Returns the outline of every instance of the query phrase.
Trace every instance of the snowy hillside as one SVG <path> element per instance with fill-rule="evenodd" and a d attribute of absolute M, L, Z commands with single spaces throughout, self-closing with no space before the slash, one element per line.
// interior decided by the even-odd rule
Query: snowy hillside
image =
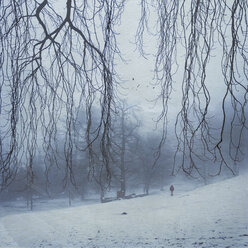
<path fill-rule="evenodd" d="M 0 218 L 0 248 L 14 248 L 18 247 L 25 248 L 33 247 L 69 248 L 73 247 L 78 248 L 98 248 L 124 247 L 129 248 L 150 247 L 183 247 L 187 248 L 194 247 L 214 247 L 237 248 L 248 247 L 248 175 L 238 177 L 213 184 L 185 193 L 178 193 L 175 188 L 175 194 L 172 198 L 167 191 L 146 197 L 101 204 L 96 204 L 56 210 L 43 211 L 13 215 L 8 215 Z"/>

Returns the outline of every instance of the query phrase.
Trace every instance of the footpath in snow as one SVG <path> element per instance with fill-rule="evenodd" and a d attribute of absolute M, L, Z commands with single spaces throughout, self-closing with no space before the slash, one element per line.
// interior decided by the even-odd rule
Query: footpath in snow
<path fill-rule="evenodd" d="M 194 247 L 211 248 L 215 247 L 234 248 L 248 247 L 248 175 L 244 175 L 213 184 L 185 193 L 176 194 L 171 198 L 168 193 L 162 193 L 145 197 L 102 204 L 97 204 L 54 210 L 24 213 L 0 217 L 0 248 L 80 248 L 123 248 L 137 248 L 142 247 L 153 248 L 182 247 L 189 248 Z"/>

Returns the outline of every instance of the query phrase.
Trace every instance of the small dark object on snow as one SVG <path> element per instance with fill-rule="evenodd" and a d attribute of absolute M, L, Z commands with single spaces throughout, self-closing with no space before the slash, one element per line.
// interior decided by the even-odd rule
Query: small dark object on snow
<path fill-rule="evenodd" d="M 174 188 L 174 186 L 172 185 L 170 186 L 171 196 L 173 196 Z"/>
<path fill-rule="evenodd" d="M 125 196 L 125 199 L 131 199 L 136 197 L 136 194 L 132 193 L 134 194 L 132 194 Z"/>
<path fill-rule="evenodd" d="M 248 236 L 248 234 L 241 234 L 243 235 L 239 235 L 239 237 L 244 237 Z"/>
<path fill-rule="evenodd" d="M 122 212 L 121 216 L 122 215 L 127 215 L 127 213 L 126 212 Z"/>
<path fill-rule="evenodd" d="M 125 198 L 125 193 L 122 191 L 117 191 L 117 199 L 121 199 Z"/>

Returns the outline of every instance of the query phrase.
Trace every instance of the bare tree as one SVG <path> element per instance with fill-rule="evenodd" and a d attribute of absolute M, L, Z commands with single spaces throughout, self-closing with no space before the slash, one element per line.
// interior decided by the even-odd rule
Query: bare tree
<path fill-rule="evenodd" d="M 110 140 L 111 114 L 115 106 L 115 92 L 117 85 L 114 64 L 115 56 L 121 55 L 116 40 L 115 26 L 120 22 L 125 0 L 86 0 L 82 2 L 69 0 L 63 2 L 63 9 L 59 1 L 4 0 L 0 2 L 0 153 L 0 184 L 2 188 L 12 181 L 21 160 L 32 161 L 38 148 L 43 147 L 48 160 L 56 162 L 55 158 L 58 126 L 65 120 L 66 131 L 64 135 L 64 144 L 65 158 L 69 178 L 72 179 L 73 133 L 78 107 L 84 106 L 86 113 L 86 143 L 90 156 L 90 166 L 94 166 L 94 153 L 92 144 L 98 138 L 105 172 L 108 179 L 110 178 Z M 247 45 L 248 25 L 247 0 L 218 0 L 214 1 L 204 0 L 178 1 L 141 0 L 141 17 L 136 39 L 141 52 L 144 53 L 142 46 L 144 31 L 149 28 L 149 12 L 156 11 L 157 21 L 157 35 L 159 42 L 156 58 L 155 70 L 157 82 L 161 87 L 160 98 L 164 109 L 158 119 L 163 122 L 163 133 L 159 149 L 165 141 L 169 98 L 175 83 L 174 78 L 177 67 L 177 47 L 184 49 L 185 55 L 181 85 L 182 90 L 181 107 L 175 125 L 175 130 L 178 143 L 177 152 L 183 155 L 180 166 L 189 175 L 193 169 L 198 170 L 194 159 L 203 155 L 220 162 L 219 173 L 223 165 L 228 166 L 221 146 L 226 125 L 229 98 L 233 116 L 230 126 L 239 125 L 239 138 L 247 127 L 246 117 L 248 89 L 247 85 L 248 73 Z M 222 123 L 217 138 L 212 136 L 208 113 L 211 97 L 208 84 L 206 82 L 208 65 L 210 64 L 216 44 L 221 48 L 222 57 L 219 68 L 222 72 L 225 91 L 222 97 Z M 92 109 L 97 106 L 101 109 L 97 127 L 92 127 Z M 240 142 L 233 142 L 232 130 L 230 139 L 231 149 L 240 150 Z M 201 142 L 202 150 L 198 152 L 195 148 Z M 29 170 L 32 176 L 32 163 L 29 163 Z"/>
<path fill-rule="evenodd" d="M 130 147 L 132 143 L 136 143 L 137 137 L 137 133 L 140 123 L 136 117 L 135 112 L 138 109 L 137 106 L 128 106 L 126 100 L 121 100 L 117 108 L 118 113 L 116 119 L 115 123 L 113 124 L 112 143 L 112 151 L 113 161 L 115 165 L 119 170 L 117 171 L 115 176 L 119 179 L 120 187 L 120 191 L 117 192 L 118 198 L 124 198 L 126 195 L 127 183 L 128 179 L 128 175 L 130 164 L 135 161 L 132 161 L 132 157 L 136 150 L 131 150 Z"/>
<path fill-rule="evenodd" d="M 114 93 L 115 84 L 113 60 L 115 56 L 120 54 L 116 43 L 114 25 L 118 23 L 123 9 L 123 0 L 86 1 L 80 2 L 69 0 L 63 1 L 61 9 L 61 2 L 44 0 L 40 1 L 24 1 L 2 0 L 0 4 L 0 29 L 1 45 L 0 52 L 1 56 L 0 63 L 0 111 L 1 119 L 0 128 L 1 164 L 0 169 L 1 179 L 0 184 L 2 189 L 14 176 L 16 167 L 28 150 L 26 161 L 31 161 L 41 141 L 49 158 L 56 150 L 56 133 L 61 120 L 61 116 L 66 115 L 65 121 L 66 129 L 64 146 L 67 166 L 70 174 L 72 163 L 72 149 L 73 143 L 72 130 L 76 116 L 78 106 L 85 107 L 87 114 L 87 147 L 91 148 L 92 142 L 100 136 L 101 151 L 103 155 L 105 168 L 109 177 L 109 156 L 108 152 L 109 134 L 109 128 L 111 121 L 111 112 L 114 107 L 115 98 Z M 91 112 L 92 106 L 99 106 L 101 115 L 97 128 L 92 131 L 91 120 Z M 33 167 L 30 163 L 30 174 Z"/>
<path fill-rule="evenodd" d="M 176 155 L 179 154 L 182 158 L 179 165 L 186 173 L 191 174 L 192 170 L 198 170 L 195 161 L 203 156 L 219 162 L 219 174 L 224 165 L 232 170 L 226 161 L 226 157 L 221 145 L 223 141 L 224 131 L 228 123 L 227 117 L 228 111 L 232 113 L 230 136 L 230 149 L 235 151 L 230 153 L 235 154 L 233 159 L 236 160 L 240 149 L 240 141 L 245 128 L 247 130 L 247 120 L 245 114 L 247 110 L 248 89 L 247 82 L 248 56 L 247 52 L 248 44 L 248 1 L 240 0 L 229 1 L 223 0 L 214 1 L 202 0 L 181 1 L 141 0 L 141 17 L 136 39 L 140 51 L 145 55 L 143 48 L 145 30 L 149 30 L 149 14 L 155 11 L 157 18 L 157 31 L 154 35 L 158 38 L 159 42 L 156 58 L 155 71 L 157 82 L 161 87 L 161 93 L 157 100 L 161 100 L 163 109 L 157 121 L 162 121 L 164 130 L 159 148 L 161 148 L 166 138 L 167 116 L 170 98 L 173 89 L 178 83 L 173 79 L 179 67 L 177 50 L 183 50 L 185 58 L 182 68 L 183 74 L 181 81 L 181 108 L 178 113 L 175 125 L 175 132 L 178 143 Z M 214 68 L 223 73 L 223 82 L 215 82 L 223 85 L 222 105 L 220 107 L 222 111 L 222 122 L 219 128 L 219 132 L 213 137 L 213 131 L 210 120 L 209 107 L 212 99 L 209 85 L 207 81 L 208 72 L 216 48 L 221 55 L 219 68 Z M 233 142 L 232 131 L 235 128 L 238 141 Z M 237 135 L 237 125 L 240 133 Z M 197 149 L 200 143 L 201 149 Z"/>

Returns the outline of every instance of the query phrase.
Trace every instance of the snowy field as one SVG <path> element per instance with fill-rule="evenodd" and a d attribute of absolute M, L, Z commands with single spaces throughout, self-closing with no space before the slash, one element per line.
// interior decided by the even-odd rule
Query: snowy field
<path fill-rule="evenodd" d="M 206 247 L 211 248 L 215 247 L 236 248 L 248 247 L 248 175 L 243 175 L 238 177 L 209 185 L 184 193 L 175 191 L 175 195 L 171 197 L 168 192 L 162 192 L 147 197 L 118 201 L 102 204 L 98 203 L 79 206 L 42 211 L 27 212 L 14 214 L 2 207 L 0 217 L 0 248 L 70 248 L 118 248 L 139 248 L 144 247 L 151 248 L 183 247 L 187 248 L 196 247 Z"/>

